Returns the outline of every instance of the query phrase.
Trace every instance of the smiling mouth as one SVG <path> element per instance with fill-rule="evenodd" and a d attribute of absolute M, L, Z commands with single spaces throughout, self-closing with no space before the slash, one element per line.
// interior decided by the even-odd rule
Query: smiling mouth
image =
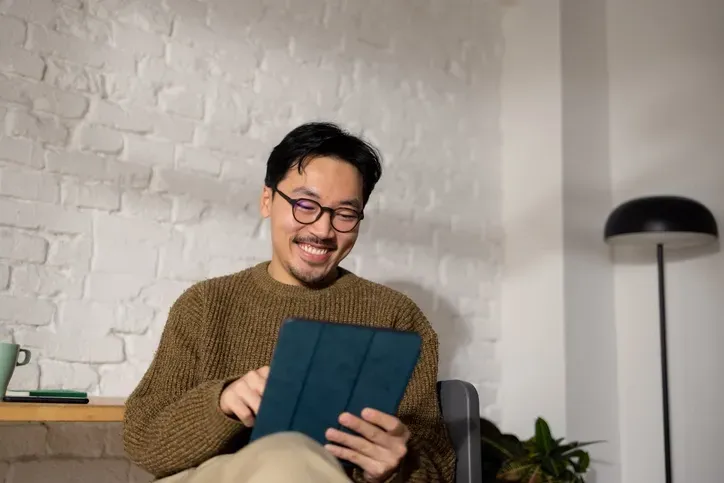
<path fill-rule="evenodd" d="M 305 243 L 300 243 L 299 246 L 302 250 L 310 254 L 315 255 L 325 255 L 332 250 L 329 248 L 316 247 Z"/>

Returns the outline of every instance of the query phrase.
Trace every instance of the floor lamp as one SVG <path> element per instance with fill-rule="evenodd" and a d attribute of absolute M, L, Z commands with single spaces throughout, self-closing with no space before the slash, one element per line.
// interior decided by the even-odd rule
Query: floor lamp
<path fill-rule="evenodd" d="M 652 196 L 627 201 L 616 208 L 609 216 L 605 225 L 604 237 L 606 242 L 612 245 L 634 245 L 655 246 L 657 255 L 658 287 L 660 322 L 660 341 L 662 385 L 664 447 L 666 483 L 672 483 L 668 374 L 666 327 L 666 314 L 664 272 L 664 248 L 679 248 L 700 246 L 715 242 L 718 238 L 718 230 L 716 221 L 710 210 L 700 203 L 687 198 L 672 196 Z"/>

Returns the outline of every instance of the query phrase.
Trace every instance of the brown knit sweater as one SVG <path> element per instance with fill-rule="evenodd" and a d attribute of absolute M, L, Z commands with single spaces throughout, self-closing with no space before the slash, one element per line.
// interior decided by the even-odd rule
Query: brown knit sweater
<path fill-rule="evenodd" d="M 393 290 L 366 280 L 340 269 L 340 277 L 329 287 L 317 290 L 283 284 L 273 279 L 267 272 L 268 261 L 241 272 L 197 283 L 184 292 L 172 306 L 155 357 L 145 375 L 127 401 L 124 425 L 125 450 L 134 462 L 159 478 L 196 466 L 217 455 L 234 452 L 247 442 L 250 431 L 237 420 L 224 415 L 219 408 L 220 395 L 225 385 L 248 372 L 270 363 L 281 323 L 287 318 L 294 317 L 352 323 L 417 331 L 423 338 L 421 355 L 397 415 L 410 428 L 412 436 L 401 472 L 401 481 L 418 482 L 452 482 L 456 459 L 440 415 L 436 390 L 438 362 L 438 345 L 437 336 L 420 310 L 409 298 Z"/>

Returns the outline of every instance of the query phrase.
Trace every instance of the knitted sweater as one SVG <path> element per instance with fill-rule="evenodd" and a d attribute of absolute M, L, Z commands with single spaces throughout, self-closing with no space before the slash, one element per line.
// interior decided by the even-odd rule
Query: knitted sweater
<path fill-rule="evenodd" d="M 270 364 L 281 323 L 287 318 L 296 317 L 417 331 L 422 337 L 421 356 L 396 415 L 410 428 L 411 436 L 407 455 L 401 467 L 402 482 L 452 482 L 456 459 L 439 411 L 436 389 L 438 362 L 438 339 L 425 316 L 411 300 L 402 294 L 341 269 L 339 278 L 327 288 L 313 289 L 283 284 L 272 278 L 267 271 L 268 261 L 237 273 L 196 283 L 184 292 L 172 306 L 154 359 L 137 387 L 127 400 L 123 435 L 126 452 L 135 463 L 159 478 L 196 466 L 215 456 L 235 452 L 247 443 L 250 432 L 241 422 L 222 413 L 219 406 L 220 394 L 226 385 L 249 371 Z"/>

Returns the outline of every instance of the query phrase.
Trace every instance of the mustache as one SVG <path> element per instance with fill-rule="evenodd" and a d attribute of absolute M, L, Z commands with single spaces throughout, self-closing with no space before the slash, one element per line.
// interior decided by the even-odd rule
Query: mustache
<path fill-rule="evenodd" d="M 328 249 L 333 250 L 337 248 L 336 244 L 333 240 L 329 239 L 322 239 L 317 237 L 311 236 L 301 236 L 293 238 L 293 242 L 297 244 L 302 244 L 304 243 L 314 245 Z"/>

